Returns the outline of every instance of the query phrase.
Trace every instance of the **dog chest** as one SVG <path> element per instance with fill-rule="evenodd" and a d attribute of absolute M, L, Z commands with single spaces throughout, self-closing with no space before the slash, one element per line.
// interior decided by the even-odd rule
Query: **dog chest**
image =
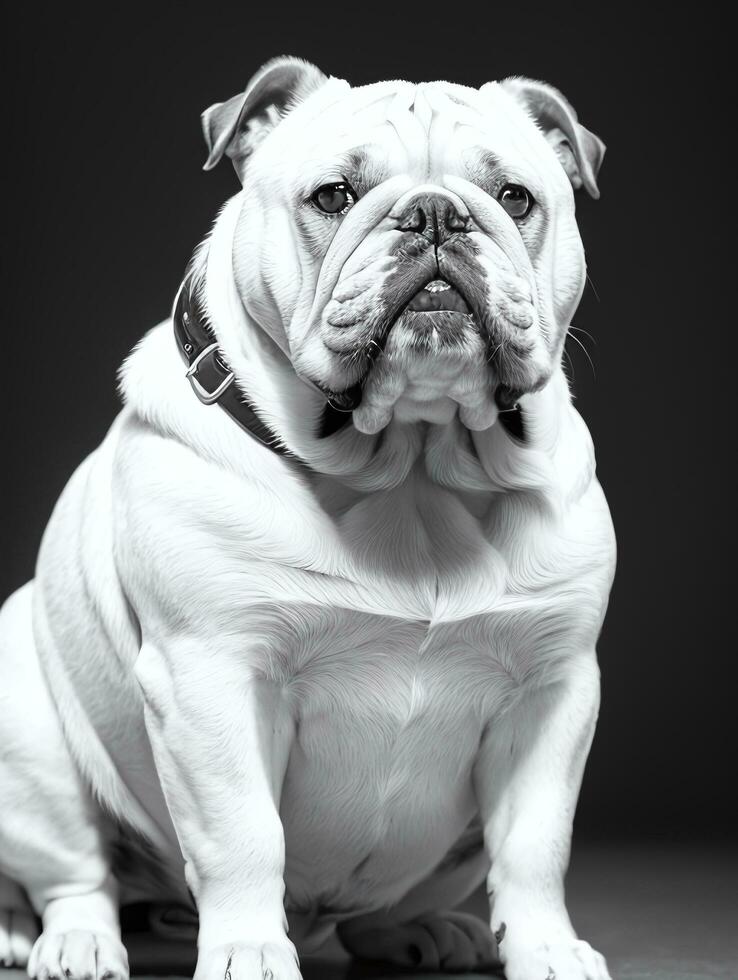
<path fill-rule="evenodd" d="M 322 905 L 342 909 L 353 903 L 392 899 L 441 859 L 471 819 L 475 810 L 471 776 L 486 713 L 493 696 L 500 704 L 514 693 L 515 685 L 502 670 L 493 678 L 494 670 L 461 642 L 452 647 L 445 627 L 381 616 L 304 608 L 293 610 L 293 623 L 303 620 L 293 636 L 297 654 L 283 665 L 282 685 L 290 700 L 296 730 L 282 792 L 281 811 L 287 850 L 287 881 L 290 894 L 306 905 L 318 898 Z M 299 641 L 297 633 L 316 638 L 312 650 Z"/>
<path fill-rule="evenodd" d="M 542 602 L 540 596 L 511 600 L 508 560 L 486 538 L 478 518 L 443 495 L 426 494 L 421 506 L 399 493 L 373 496 L 344 511 L 338 525 L 344 550 L 339 559 L 345 576 L 320 577 L 320 589 L 285 607 L 277 601 L 259 605 L 257 630 L 262 667 L 285 690 L 295 721 L 295 736 L 281 801 L 288 856 L 288 888 L 298 901 L 316 898 L 338 907 L 359 894 L 371 905 L 389 884 L 400 892 L 412 884 L 413 876 L 431 869 L 444 855 L 475 813 L 472 772 L 482 733 L 551 663 L 546 653 L 553 637 L 566 631 L 566 605 Z"/>

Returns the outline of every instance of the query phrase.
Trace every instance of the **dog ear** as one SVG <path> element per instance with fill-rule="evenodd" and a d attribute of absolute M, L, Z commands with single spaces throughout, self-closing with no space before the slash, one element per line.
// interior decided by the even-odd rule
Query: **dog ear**
<path fill-rule="evenodd" d="M 600 196 L 596 180 L 606 149 L 605 144 L 579 122 L 576 112 L 560 91 L 546 83 L 521 77 L 509 77 L 499 84 L 530 112 L 556 153 L 574 188 L 578 189 L 583 186 L 594 199 Z"/>
<path fill-rule="evenodd" d="M 289 56 L 281 56 L 268 61 L 250 80 L 244 92 L 235 96 L 226 102 L 214 104 L 204 111 L 201 117 L 203 133 L 209 153 L 203 169 L 211 170 L 225 154 L 232 159 L 238 174 L 242 176 L 244 164 L 256 147 L 292 108 L 318 88 L 327 80 L 325 75 L 314 65 L 302 59 Z"/>

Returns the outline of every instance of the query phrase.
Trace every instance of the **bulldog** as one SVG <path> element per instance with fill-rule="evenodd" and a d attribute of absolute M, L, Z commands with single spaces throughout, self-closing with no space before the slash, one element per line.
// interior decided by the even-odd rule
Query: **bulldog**
<path fill-rule="evenodd" d="M 596 179 L 604 148 L 556 88 L 517 76 L 476 89 L 443 82 L 389 81 L 355 88 L 296 57 L 267 62 L 242 93 L 202 114 L 209 169 L 227 155 L 242 182 L 190 262 L 170 319 L 149 331 L 121 368 L 122 410 L 101 445 L 75 471 L 53 511 L 40 548 L 35 578 L 7 600 L 0 618 L 0 870 L 0 958 L 40 980 L 124 980 L 128 970 L 117 913 L 122 903 L 143 900 L 198 921 L 197 980 L 299 980 L 299 958 L 336 932 L 350 953 L 406 966 L 457 971 L 503 966 L 508 980 L 607 980 L 605 959 L 577 936 L 566 911 L 563 885 L 578 792 L 599 709 L 596 649 L 614 571 L 615 541 L 586 426 L 573 407 L 561 361 L 564 339 L 586 282 L 583 249 L 575 219 L 575 188 L 598 197 Z M 454 910 L 484 882 L 490 900 L 488 922 Z"/>

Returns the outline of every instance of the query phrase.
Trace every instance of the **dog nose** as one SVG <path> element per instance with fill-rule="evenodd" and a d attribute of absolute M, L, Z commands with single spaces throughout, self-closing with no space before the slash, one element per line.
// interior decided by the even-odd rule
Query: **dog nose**
<path fill-rule="evenodd" d="M 470 217 L 468 212 L 460 212 L 453 201 L 441 194 L 425 193 L 417 196 L 408 202 L 403 214 L 398 221 L 399 230 L 421 234 L 437 246 L 442 244 L 454 234 L 471 231 Z"/>

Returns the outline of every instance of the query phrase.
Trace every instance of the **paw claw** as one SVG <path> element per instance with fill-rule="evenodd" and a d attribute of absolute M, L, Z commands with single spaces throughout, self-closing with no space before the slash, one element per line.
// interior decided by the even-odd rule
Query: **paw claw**
<path fill-rule="evenodd" d="M 71 930 L 60 933 L 44 932 L 35 943 L 28 964 L 28 974 L 38 980 L 102 980 L 116 977 L 120 980 L 128 980 L 127 954 L 120 941 L 109 935 L 83 930 Z"/>
<path fill-rule="evenodd" d="M 537 942 L 531 940 L 531 929 L 516 931 L 512 929 L 505 948 L 505 974 L 508 980 L 529 980 L 535 976 L 543 980 L 611 980 L 604 957 L 593 949 L 589 944 L 570 935 L 544 939 Z"/>
<path fill-rule="evenodd" d="M 292 943 L 285 938 L 284 943 L 234 943 L 201 949 L 195 974 L 195 980 L 267 980 L 301 980 L 296 952 Z"/>

